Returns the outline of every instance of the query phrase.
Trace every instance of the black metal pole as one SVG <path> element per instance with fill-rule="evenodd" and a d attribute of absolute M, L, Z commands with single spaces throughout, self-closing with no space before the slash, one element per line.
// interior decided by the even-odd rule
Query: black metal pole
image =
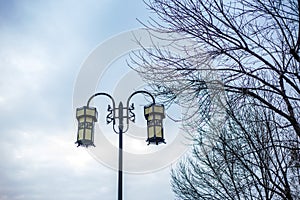
<path fill-rule="evenodd" d="M 119 163 L 118 180 L 118 200 L 122 200 L 122 193 L 123 173 L 122 169 L 123 167 L 123 149 L 122 151 L 123 145 L 123 136 L 122 138 L 123 134 L 121 129 L 120 128 L 119 137 Z"/>
<path fill-rule="evenodd" d="M 119 142 L 119 162 L 118 179 L 118 200 L 122 200 L 123 190 L 122 186 L 123 184 L 123 149 L 123 114 L 123 106 L 122 102 L 120 102 L 119 107 Z"/>

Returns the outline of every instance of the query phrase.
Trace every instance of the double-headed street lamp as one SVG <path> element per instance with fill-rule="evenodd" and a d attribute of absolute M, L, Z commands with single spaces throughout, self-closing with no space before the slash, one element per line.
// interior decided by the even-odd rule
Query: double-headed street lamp
<path fill-rule="evenodd" d="M 122 172 L 123 164 L 123 135 L 129 128 L 129 121 L 135 122 L 135 114 L 133 113 L 134 107 L 133 102 L 130 106 L 130 101 L 133 96 L 137 94 L 144 94 L 150 96 L 152 100 L 151 104 L 147 106 L 144 106 L 144 115 L 147 121 L 147 140 L 148 144 L 156 144 L 165 143 L 163 131 L 163 120 L 165 117 L 164 110 L 164 106 L 160 104 L 156 104 L 153 96 L 149 92 L 143 91 L 136 91 L 130 95 L 127 101 L 126 107 L 124 107 L 122 102 L 120 102 L 118 107 L 115 106 L 115 102 L 111 95 L 104 93 L 97 93 L 91 96 L 88 101 L 86 106 L 81 107 L 76 109 L 76 117 L 78 121 L 78 126 L 77 139 L 76 143 L 79 146 L 89 147 L 90 146 L 94 146 L 94 126 L 97 121 L 98 115 L 97 111 L 95 107 L 90 107 L 90 103 L 93 98 L 100 95 L 109 97 L 112 102 L 112 108 L 109 104 L 107 110 L 109 113 L 106 118 L 107 124 L 113 122 L 113 129 L 115 133 L 119 134 L 119 149 L 118 182 L 118 200 L 122 200 L 122 186 L 123 170 Z"/>

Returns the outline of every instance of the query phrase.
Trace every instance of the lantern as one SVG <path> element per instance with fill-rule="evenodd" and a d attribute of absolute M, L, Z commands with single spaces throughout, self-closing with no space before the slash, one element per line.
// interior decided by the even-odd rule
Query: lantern
<path fill-rule="evenodd" d="M 152 104 L 148 106 L 145 106 L 144 109 L 144 114 L 147 121 L 147 135 L 148 137 L 146 141 L 148 142 L 148 146 L 150 143 L 158 145 L 160 143 L 165 143 L 163 132 L 163 119 L 165 118 L 164 109 L 164 105 Z"/>
<path fill-rule="evenodd" d="M 86 147 L 91 146 L 95 146 L 94 143 L 94 123 L 97 122 L 97 111 L 96 109 L 97 108 L 84 106 L 85 107 L 77 108 L 76 113 L 76 117 L 78 121 L 78 127 L 77 140 L 75 143 L 79 145 L 77 146 L 84 146 Z"/>

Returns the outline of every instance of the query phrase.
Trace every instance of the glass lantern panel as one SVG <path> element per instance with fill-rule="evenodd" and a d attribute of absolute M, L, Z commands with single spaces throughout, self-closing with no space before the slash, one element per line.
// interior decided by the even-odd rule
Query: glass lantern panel
<path fill-rule="evenodd" d="M 156 132 L 156 137 L 158 137 L 162 138 L 162 130 L 160 126 L 156 126 L 155 128 Z"/>
<path fill-rule="evenodd" d="M 91 129 L 86 129 L 85 134 L 85 139 L 87 140 L 91 140 L 92 138 L 92 133 Z"/>
<path fill-rule="evenodd" d="M 83 139 L 83 135 L 84 129 L 79 129 L 78 134 L 78 140 L 82 140 Z"/>
<path fill-rule="evenodd" d="M 148 127 L 148 138 L 153 138 L 154 136 L 154 127 Z"/>
<path fill-rule="evenodd" d="M 154 108 L 154 112 L 163 113 L 164 113 L 164 109 L 163 106 L 155 106 Z"/>
<path fill-rule="evenodd" d="M 80 117 L 79 120 L 80 123 L 84 122 L 84 117 Z"/>
<path fill-rule="evenodd" d="M 158 114 L 156 114 L 155 117 L 155 119 L 160 119 L 158 120 L 162 119 L 162 116 Z"/>
<path fill-rule="evenodd" d="M 147 107 L 149 108 L 145 108 L 144 112 L 145 114 L 149 114 L 151 112 L 152 108 L 153 107 Z"/>
<path fill-rule="evenodd" d="M 93 118 L 92 117 L 88 117 L 87 115 L 86 120 L 86 122 L 91 122 L 89 123 L 93 122 Z"/>
<path fill-rule="evenodd" d="M 148 117 L 148 121 L 154 120 L 153 119 L 153 115 L 149 115 Z"/>
<path fill-rule="evenodd" d="M 76 117 L 77 115 L 77 117 L 80 116 L 84 115 L 84 109 L 77 109 Z"/>
<path fill-rule="evenodd" d="M 87 109 L 86 111 L 86 115 L 95 116 L 96 114 L 95 113 L 95 109 Z"/>

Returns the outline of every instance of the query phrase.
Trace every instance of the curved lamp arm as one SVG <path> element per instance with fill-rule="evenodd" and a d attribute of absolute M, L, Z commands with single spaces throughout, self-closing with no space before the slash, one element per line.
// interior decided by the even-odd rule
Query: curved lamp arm
<path fill-rule="evenodd" d="M 116 109 L 115 104 L 115 102 L 112 96 L 106 93 L 100 92 L 101 93 L 96 93 L 89 98 L 87 104 L 88 108 L 89 106 L 89 105 L 92 99 L 97 96 L 102 96 L 100 95 L 105 96 L 106 96 L 110 98 L 112 102 L 113 106 L 112 104 L 113 119 L 113 121 L 114 123 L 115 118 L 114 120 L 115 116 L 115 107 Z M 116 130 L 114 125 L 116 124 L 113 123 L 113 129 L 115 133 L 118 133 L 118 131 Z"/>
<path fill-rule="evenodd" d="M 131 99 L 134 95 L 142 93 L 146 94 L 151 97 L 151 98 L 153 102 L 154 105 L 155 103 L 155 99 L 152 94 L 146 91 L 140 90 L 141 91 L 137 91 L 131 94 L 128 99 L 127 102 L 127 107 L 129 107 L 129 104 Z"/>
<path fill-rule="evenodd" d="M 145 94 L 151 97 L 153 104 L 155 104 L 155 100 L 154 96 L 150 93 L 146 91 L 141 90 L 139 91 L 133 92 L 129 97 L 127 101 L 127 109 L 128 107 L 127 112 L 127 116 L 129 116 L 130 109 L 129 108 L 130 101 L 133 96 L 137 94 Z M 129 126 L 129 117 L 127 117 L 127 128 L 125 132 L 128 130 Z"/>
<path fill-rule="evenodd" d="M 90 102 L 94 97 L 102 95 L 105 96 L 109 97 L 112 101 L 113 105 L 113 110 L 115 107 L 115 102 L 111 95 L 107 94 L 108 93 L 104 93 L 100 92 L 102 93 L 97 93 L 93 95 L 88 99 L 87 106 L 89 107 Z"/>

